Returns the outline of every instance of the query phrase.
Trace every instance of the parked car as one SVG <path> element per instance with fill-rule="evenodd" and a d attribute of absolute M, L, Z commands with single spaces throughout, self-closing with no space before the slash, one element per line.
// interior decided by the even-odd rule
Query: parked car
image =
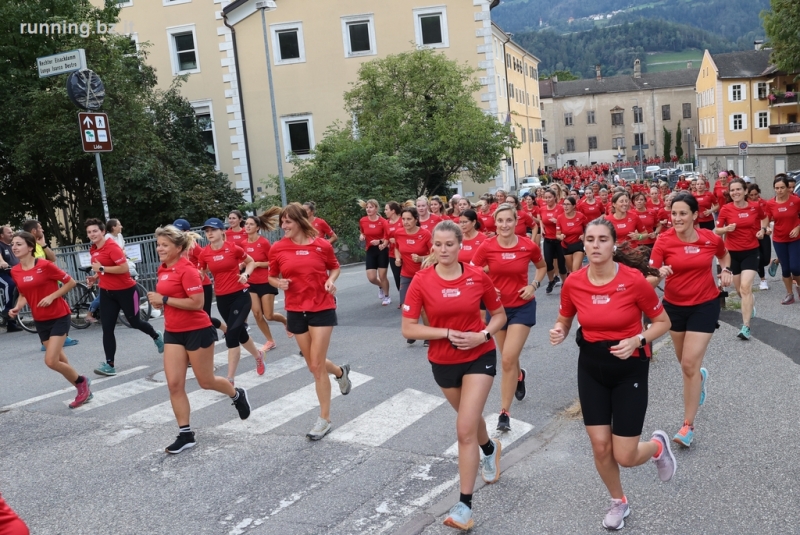
<path fill-rule="evenodd" d="M 621 168 L 619 172 L 620 179 L 624 180 L 627 182 L 634 182 L 638 180 L 638 176 L 634 168 Z"/>
<path fill-rule="evenodd" d="M 519 185 L 519 189 L 521 190 L 524 188 L 535 188 L 543 186 L 538 176 L 528 176 L 523 178 L 522 178 Z"/>

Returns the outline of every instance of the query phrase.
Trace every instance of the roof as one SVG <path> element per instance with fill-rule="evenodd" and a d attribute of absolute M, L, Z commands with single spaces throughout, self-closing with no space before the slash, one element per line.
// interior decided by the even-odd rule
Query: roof
<path fill-rule="evenodd" d="M 223 8 L 223 13 L 227 15 L 245 3 L 249 0 L 235 0 Z M 492 0 L 492 3 L 490 5 L 490 10 L 494 8 L 499 5 L 501 0 Z"/>
<path fill-rule="evenodd" d="M 570 81 L 560 81 L 552 83 L 552 98 L 558 98 L 596 94 L 626 92 L 685 87 L 694 88 L 700 69 L 682 69 L 681 70 L 652 73 L 642 73 L 639 78 L 635 78 L 631 75 L 624 75 L 598 79 L 594 78 Z M 543 82 L 548 82 L 543 80 L 540 84 L 540 98 L 546 98 L 543 89 Z"/>
<path fill-rule="evenodd" d="M 717 68 L 718 74 L 718 78 L 754 78 L 768 75 L 767 71 L 771 68 L 770 59 L 771 50 L 767 49 L 760 50 L 752 50 L 720 54 L 712 54 L 712 59 Z"/>
<path fill-rule="evenodd" d="M 540 79 L 539 82 L 539 93 L 540 99 L 545 98 L 553 98 L 553 87 L 554 85 L 552 79 Z"/>

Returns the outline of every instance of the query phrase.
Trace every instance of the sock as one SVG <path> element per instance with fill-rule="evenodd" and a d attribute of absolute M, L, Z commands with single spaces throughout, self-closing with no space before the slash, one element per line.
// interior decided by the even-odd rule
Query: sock
<path fill-rule="evenodd" d="M 232 401 L 237 401 L 239 398 L 239 394 L 240 396 L 238 389 L 236 389 L 236 393 L 235 396 L 231 397 Z"/>
<path fill-rule="evenodd" d="M 480 447 L 485 456 L 489 456 L 493 454 L 495 450 L 494 442 L 490 439 L 486 444 L 482 445 L 480 445 Z"/>
<path fill-rule="evenodd" d="M 460 502 L 464 503 L 466 505 L 471 509 L 472 503 L 472 494 L 468 494 L 460 493 Z"/>
<path fill-rule="evenodd" d="M 84 376 L 80 376 L 76 379 L 75 383 L 76 385 L 84 382 L 85 379 Z"/>
<path fill-rule="evenodd" d="M 521 370 L 518 376 L 518 382 L 523 381 L 524 377 L 522 372 Z"/>
<path fill-rule="evenodd" d="M 343 376 L 343 369 L 340 367 L 341 372 L 340 375 L 337 376 L 335 375 L 336 380 L 337 379 L 341 379 Z"/>
<path fill-rule="evenodd" d="M 693 432 L 694 428 L 693 424 L 690 424 L 686 421 L 684 421 L 684 425 L 689 427 Z"/>
<path fill-rule="evenodd" d="M 652 457 L 655 458 L 660 458 L 663 452 L 663 445 L 660 440 L 654 439 L 650 441 L 656 444 L 658 448 L 656 454 Z"/>
<path fill-rule="evenodd" d="M 191 430 L 190 425 L 185 425 L 187 426 L 180 426 L 179 430 L 180 434 L 191 434 Z"/>

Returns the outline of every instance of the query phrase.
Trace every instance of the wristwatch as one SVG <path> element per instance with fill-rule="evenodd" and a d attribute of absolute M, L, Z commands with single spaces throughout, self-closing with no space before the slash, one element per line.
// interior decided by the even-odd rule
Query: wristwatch
<path fill-rule="evenodd" d="M 487 342 L 491 340 L 491 335 L 489 331 L 488 330 L 484 330 L 480 332 L 483 333 L 485 337 L 485 341 Z"/>
<path fill-rule="evenodd" d="M 639 334 L 638 337 L 639 337 L 640 343 L 639 347 L 641 348 L 645 348 L 647 343 L 646 337 L 642 334 Z"/>
<path fill-rule="evenodd" d="M 169 297 L 167 296 L 162 296 L 162 302 L 165 306 L 167 304 Z"/>
<path fill-rule="evenodd" d="M 99 273 L 103 274 L 105 273 L 105 269 L 104 266 L 100 266 L 98 270 L 99 272 Z"/>

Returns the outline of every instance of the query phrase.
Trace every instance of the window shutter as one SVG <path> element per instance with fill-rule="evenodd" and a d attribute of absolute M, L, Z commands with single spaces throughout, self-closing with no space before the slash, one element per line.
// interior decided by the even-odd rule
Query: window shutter
<path fill-rule="evenodd" d="M 747 130 L 748 128 L 747 121 L 748 117 L 747 115 L 743 113 L 742 116 L 742 128 L 743 130 Z"/>
<path fill-rule="evenodd" d="M 734 131 L 734 117 L 732 113 L 729 117 L 729 129 L 730 131 Z"/>
<path fill-rule="evenodd" d="M 742 83 L 741 86 L 741 92 L 742 100 L 745 101 L 747 100 L 747 88 L 748 84 L 744 83 Z"/>
<path fill-rule="evenodd" d="M 729 85 L 728 88 L 728 98 L 729 102 L 732 102 L 733 100 L 733 85 Z"/>

